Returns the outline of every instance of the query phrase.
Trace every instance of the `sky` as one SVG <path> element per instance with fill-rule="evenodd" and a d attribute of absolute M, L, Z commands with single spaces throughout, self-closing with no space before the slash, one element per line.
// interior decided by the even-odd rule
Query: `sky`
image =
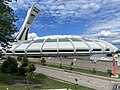
<path fill-rule="evenodd" d="M 19 19 L 15 24 L 18 29 L 22 26 L 22 22 L 23 23 L 27 13 L 27 10 L 33 5 L 34 5 L 40 9 L 41 11 L 40 15 L 37 17 L 30 29 L 29 34 L 29 38 L 32 37 L 32 38 L 45 36 L 52 35 L 76 35 L 88 38 L 96 38 L 104 40 L 109 42 L 115 45 L 119 48 L 120 48 L 120 0 L 18 0 L 16 1 L 18 2 L 14 1 L 10 3 L 9 2 L 9 6 L 13 8 L 15 14 L 18 18 Z"/>

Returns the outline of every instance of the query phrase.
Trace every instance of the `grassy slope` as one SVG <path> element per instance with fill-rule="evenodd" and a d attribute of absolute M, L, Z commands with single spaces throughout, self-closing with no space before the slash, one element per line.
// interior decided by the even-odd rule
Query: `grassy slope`
<path fill-rule="evenodd" d="M 97 71 L 94 73 L 93 74 L 93 70 L 82 69 L 78 68 L 73 68 L 73 71 L 76 71 L 84 73 L 92 74 L 102 76 L 109 77 L 109 74 L 105 72 Z M 60 68 L 60 66 L 58 65 L 50 64 L 46 64 L 46 66 L 58 68 Z M 62 69 L 70 70 L 70 67 L 66 66 L 62 66 Z"/>
<path fill-rule="evenodd" d="M 27 86 L 31 89 L 29 90 L 38 90 L 42 89 L 41 90 L 50 88 L 52 89 L 56 88 L 54 89 L 67 88 L 71 88 L 73 90 L 91 90 L 93 89 L 83 87 L 81 86 L 69 84 L 57 81 L 53 79 L 43 75 L 39 74 L 38 74 L 35 79 L 31 79 L 30 82 L 32 83 Z M 25 77 L 23 76 L 19 76 L 16 74 L 7 74 L 0 72 L 0 90 L 7 90 L 8 87 L 8 90 L 27 90 L 26 86 L 27 88 L 26 82 L 22 83 L 21 85 L 20 83 L 18 84 L 14 83 L 13 81 L 15 80 L 19 80 L 19 81 L 23 80 L 25 81 Z"/>

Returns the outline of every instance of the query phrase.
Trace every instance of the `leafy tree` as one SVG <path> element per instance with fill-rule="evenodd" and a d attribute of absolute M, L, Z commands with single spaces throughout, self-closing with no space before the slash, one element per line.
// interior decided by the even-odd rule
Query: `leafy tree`
<path fill-rule="evenodd" d="M 12 42 L 14 40 L 14 36 L 13 35 L 17 30 L 17 29 L 14 24 L 14 21 L 15 23 L 17 19 L 16 16 L 15 16 L 12 8 L 8 6 L 8 3 L 13 0 L 0 0 L 0 45 L 5 46 L 9 45 L 8 44 L 8 42 Z"/>
<path fill-rule="evenodd" d="M 18 56 L 17 59 L 18 61 L 22 61 L 22 56 Z"/>
<path fill-rule="evenodd" d="M 21 62 L 21 64 L 19 68 L 18 67 L 18 71 L 19 75 L 25 75 L 26 72 L 25 67 L 28 66 L 28 60 L 25 56 Z"/>
<path fill-rule="evenodd" d="M 95 73 L 96 73 L 96 69 L 94 67 L 92 72 Z"/>
<path fill-rule="evenodd" d="M 34 65 L 30 63 L 26 57 L 24 57 L 21 63 L 21 65 L 18 69 L 19 76 L 20 75 L 28 75 L 25 73 L 28 73 L 32 72 L 36 69 Z"/>
<path fill-rule="evenodd" d="M 17 62 L 14 58 L 8 57 L 6 59 L 1 66 L 1 71 L 5 73 L 14 73 L 18 72 L 18 67 L 16 66 L 18 66 Z"/>
<path fill-rule="evenodd" d="M 74 69 L 72 67 L 74 63 L 75 62 L 71 61 L 70 68 L 70 70 Z"/>
<path fill-rule="evenodd" d="M 27 57 L 24 57 L 21 63 L 22 63 L 22 66 L 28 66 L 29 61 L 28 61 Z"/>
<path fill-rule="evenodd" d="M 112 74 L 113 76 L 112 70 L 109 70 L 108 68 L 107 72 L 109 76 L 110 78 Z"/>
<path fill-rule="evenodd" d="M 45 58 L 42 58 L 41 61 L 41 65 L 45 65 L 46 62 Z"/>

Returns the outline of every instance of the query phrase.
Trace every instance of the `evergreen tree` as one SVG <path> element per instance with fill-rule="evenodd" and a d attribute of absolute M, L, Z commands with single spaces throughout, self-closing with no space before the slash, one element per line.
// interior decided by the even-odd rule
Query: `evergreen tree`
<path fill-rule="evenodd" d="M 8 3 L 12 1 L 13 0 L 0 0 L 0 45 L 4 46 L 8 45 L 8 42 L 12 42 L 14 39 L 13 35 L 17 30 L 17 29 L 14 24 L 14 21 L 15 23 L 17 19 L 15 15 L 14 16 L 14 12 L 12 8 L 8 6 Z"/>

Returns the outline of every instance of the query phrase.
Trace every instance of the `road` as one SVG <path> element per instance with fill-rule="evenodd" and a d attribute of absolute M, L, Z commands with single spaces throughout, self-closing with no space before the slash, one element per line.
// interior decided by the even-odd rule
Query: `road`
<path fill-rule="evenodd" d="M 75 84 L 78 83 L 78 85 L 80 85 L 91 88 L 98 90 L 112 90 L 113 85 L 116 83 L 117 83 L 119 82 L 109 80 L 102 78 L 104 79 L 93 77 L 95 76 L 90 76 L 83 74 L 85 75 L 75 73 L 67 72 L 63 71 L 65 70 L 60 69 L 47 67 L 45 66 L 46 67 L 42 66 L 37 66 L 36 71 L 34 72 L 40 73 L 44 75 L 48 76 L 61 80 L 72 83 L 76 83 Z M 78 81 L 77 82 L 75 81 L 75 77 Z"/>

